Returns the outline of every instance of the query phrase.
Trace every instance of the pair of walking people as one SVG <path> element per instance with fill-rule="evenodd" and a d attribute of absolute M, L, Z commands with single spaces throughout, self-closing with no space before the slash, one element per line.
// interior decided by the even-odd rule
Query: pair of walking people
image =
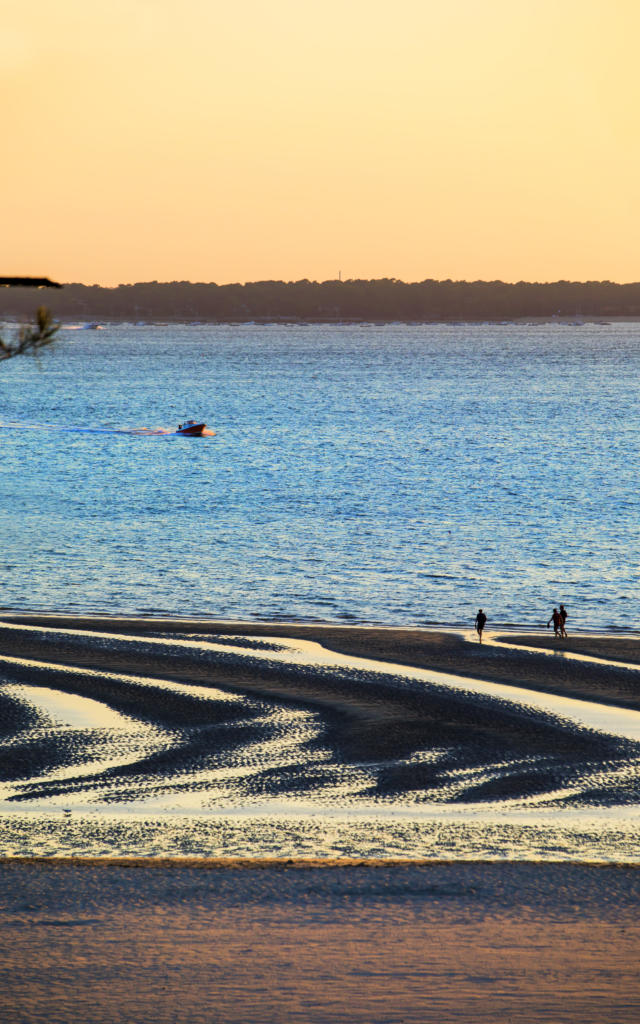
<path fill-rule="evenodd" d="M 554 637 L 567 638 L 566 625 L 566 621 L 568 614 L 563 604 L 560 604 L 559 609 L 553 608 L 552 614 L 547 624 L 547 629 L 553 622 L 554 633 Z"/>
<path fill-rule="evenodd" d="M 564 605 L 560 603 L 559 610 L 554 608 L 550 619 L 547 624 L 547 629 L 553 621 L 554 631 L 554 637 L 567 638 L 566 625 L 566 621 L 568 614 Z M 479 638 L 479 642 L 482 643 L 482 635 L 487 619 L 488 618 L 481 607 L 477 614 L 474 625 Z"/>

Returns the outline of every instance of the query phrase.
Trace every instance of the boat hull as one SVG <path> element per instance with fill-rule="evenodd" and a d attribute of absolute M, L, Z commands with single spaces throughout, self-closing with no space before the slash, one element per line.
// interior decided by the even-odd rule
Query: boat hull
<path fill-rule="evenodd" d="M 189 424 L 177 429 L 176 434 L 183 436 L 202 436 L 206 429 L 206 424 L 202 423 L 196 424 Z"/>

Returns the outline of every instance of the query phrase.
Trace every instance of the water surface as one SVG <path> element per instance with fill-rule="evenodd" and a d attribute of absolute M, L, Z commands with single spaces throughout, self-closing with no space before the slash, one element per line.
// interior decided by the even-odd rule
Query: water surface
<path fill-rule="evenodd" d="M 4 364 L 0 378 L 0 523 L 3 537 L 2 604 L 16 609 L 286 618 L 402 623 L 469 622 L 481 604 L 492 622 L 540 624 L 561 599 L 569 607 L 571 628 L 636 628 L 640 619 L 640 597 L 636 582 L 640 558 L 639 437 L 640 328 L 637 324 L 516 326 L 507 324 L 471 326 L 109 326 L 103 331 L 66 331 L 38 362 L 23 357 Z M 135 436 L 115 431 L 173 426 L 191 416 L 204 418 L 218 433 L 212 440 Z"/>

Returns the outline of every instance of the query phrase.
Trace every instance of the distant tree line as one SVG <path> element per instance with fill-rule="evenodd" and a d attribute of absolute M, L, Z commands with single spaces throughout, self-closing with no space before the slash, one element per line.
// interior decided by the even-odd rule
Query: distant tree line
<path fill-rule="evenodd" d="M 221 285 L 213 283 L 151 282 L 106 287 L 70 284 L 48 299 L 53 317 L 65 321 L 97 321 L 312 322 L 373 321 L 434 322 L 502 320 L 521 318 L 581 317 L 604 318 L 619 316 L 640 317 L 640 283 L 622 284 L 603 282 L 506 283 L 499 281 L 444 281 L 426 280 L 415 284 L 393 279 L 312 282 L 307 280 L 293 282 L 269 281 Z M 0 290 L 0 317 L 26 318 L 32 314 L 33 290 L 21 287 Z"/>

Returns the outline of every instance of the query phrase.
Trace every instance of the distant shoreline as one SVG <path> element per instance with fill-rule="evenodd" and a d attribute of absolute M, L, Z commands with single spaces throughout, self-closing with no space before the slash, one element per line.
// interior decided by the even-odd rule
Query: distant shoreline
<path fill-rule="evenodd" d="M 337 318 L 263 318 L 204 320 L 189 320 L 135 321 L 104 318 L 101 323 L 112 325 L 126 325 L 143 327 L 154 326 L 293 326 L 305 327 L 322 326 L 369 326 L 373 327 L 412 326 L 416 327 L 445 326 L 529 326 L 533 327 L 552 326 L 610 326 L 615 323 L 640 323 L 640 315 L 629 317 L 611 317 L 606 321 L 596 318 L 585 318 L 578 322 L 574 320 L 558 318 L 516 318 L 509 320 L 494 320 L 480 319 L 476 320 L 444 319 L 433 320 L 423 319 L 401 319 L 388 320 L 359 318 L 355 319 Z"/>
<path fill-rule="evenodd" d="M 618 284 L 610 282 L 527 282 L 427 280 L 407 283 L 396 279 L 354 280 L 319 281 L 260 281 L 228 284 L 181 282 L 140 282 L 109 287 L 70 283 L 46 296 L 29 288 L 5 288 L 0 295 L 0 317 L 25 317 L 42 301 L 57 319 L 90 322 L 246 323 L 373 324 L 413 323 L 417 324 L 542 322 L 611 323 L 614 319 L 637 320 L 640 316 L 640 283 Z"/>
<path fill-rule="evenodd" d="M 460 318 L 418 319 L 398 319 L 326 317 L 305 318 L 283 317 L 259 318 L 259 317 L 212 319 L 169 318 L 136 320 L 125 317 L 111 317 L 106 315 L 98 319 L 66 316 L 62 318 L 61 330 L 80 324 L 141 327 L 184 326 L 293 326 L 305 327 L 324 326 L 362 326 L 381 327 L 406 326 L 410 327 L 503 326 L 535 327 L 554 326 L 574 327 L 611 326 L 615 324 L 640 324 L 640 315 L 607 317 L 606 320 L 599 317 L 583 317 L 578 320 L 567 317 L 518 317 L 507 319 L 464 319 Z M 4 316 L 0 315 L 4 323 L 18 326 L 24 322 L 24 316 Z"/>

